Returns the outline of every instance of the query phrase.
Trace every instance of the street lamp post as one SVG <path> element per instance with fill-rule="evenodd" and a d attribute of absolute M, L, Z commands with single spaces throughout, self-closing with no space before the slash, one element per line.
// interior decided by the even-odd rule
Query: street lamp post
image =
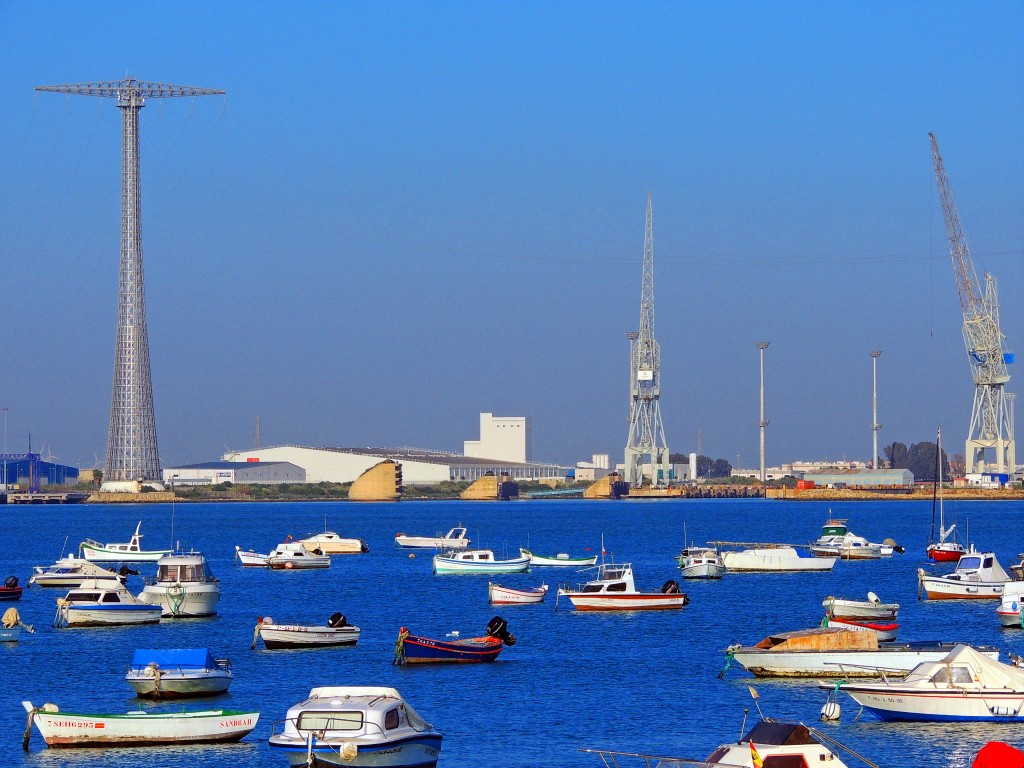
<path fill-rule="evenodd" d="M 879 350 L 869 352 L 872 360 L 873 398 L 873 418 L 872 422 L 873 442 L 872 468 L 878 470 L 878 433 L 882 426 L 878 421 L 877 410 L 877 358 L 883 353 Z"/>
<path fill-rule="evenodd" d="M 3 451 L 4 455 L 3 460 L 3 488 L 6 499 L 7 485 L 7 417 L 9 408 L 5 406 L 1 409 L 4 415 Z"/>
<path fill-rule="evenodd" d="M 756 342 L 760 357 L 760 419 L 759 423 L 760 433 L 760 480 L 763 486 L 766 482 L 765 451 L 766 428 L 769 423 L 765 417 L 764 394 L 764 351 L 771 343 L 763 340 L 762 342 Z"/>

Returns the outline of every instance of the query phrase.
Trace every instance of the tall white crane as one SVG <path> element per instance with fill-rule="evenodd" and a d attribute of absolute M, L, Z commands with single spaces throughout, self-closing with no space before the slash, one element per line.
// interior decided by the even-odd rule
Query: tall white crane
<path fill-rule="evenodd" d="M 631 396 L 630 425 L 625 452 L 625 481 L 635 488 L 644 483 L 644 467 L 649 459 L 651 467 L 650 486 L 665 485 L 669 480 L 669 451 L 666 441 L 660 411 L 660 348 L 654 337 L 654 282 L 653 219 L 651 197 L 648 193 L 647 201 L 639 333 L 628 333 L 631 343 Z"/>
<path fill-rule="evenodd" d="M 985 460 L 985 450 L 994 450 L 997 472 L 1012 472 L 1016 469 L 1013 429 L 1012 396 L 1004 390 L 1010 376 L 1007 364 L 1014 357 L 1003 349 L 1004 336 L 1000 329 L 996 280 L 991 274 L 985 273 L 985 288 L 982 292 L 935 136 L 930 132 L 932 162 L 940 195 L 954 273 L 964 319 L 963 335 L 975 385 L 975 392 L 969 431 L 965 444 L 966 472 L 973 473 L 977 465 Z"/>

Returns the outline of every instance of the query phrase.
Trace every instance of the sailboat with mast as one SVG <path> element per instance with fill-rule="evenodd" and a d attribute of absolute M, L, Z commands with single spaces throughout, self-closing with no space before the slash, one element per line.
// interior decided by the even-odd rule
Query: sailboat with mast
<path fill-rule="evenodd" d="M 948 529 L 944 527 L 943 500 L 943 491 L 941 433 L 941 425 L 937 431 L 936 454 L 936 480 L 933 492 L 932 523 L 927 550 L 927 555 L 930 560 L 937 562 L 956 562 L 966 551 L 964 547 L 956 541 L 954 534 L 956 523 L 951 524 Z M 938 540 L 935 539 L 936 529 L 936 508 L 938 512 Z"/>

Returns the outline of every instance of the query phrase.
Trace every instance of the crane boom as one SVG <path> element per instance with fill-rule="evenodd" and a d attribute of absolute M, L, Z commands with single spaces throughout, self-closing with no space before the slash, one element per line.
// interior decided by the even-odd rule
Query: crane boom
<path fill-rule="evenodd" d="M 133 93 L 144 98 L 159 98 L 190 97 L 225 94 L 224 90 L 141 81 L 131 78 L 118 81 L 106 81 L 86 83 L 77 83 L 35 87 L 36 91 L 83 95 L 107 98 L 124 99 L 127 93 Z"/>

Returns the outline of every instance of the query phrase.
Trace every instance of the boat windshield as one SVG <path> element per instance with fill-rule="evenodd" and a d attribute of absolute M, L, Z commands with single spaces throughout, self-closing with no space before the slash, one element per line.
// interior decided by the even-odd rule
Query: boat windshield
<path fill-rule="evenodd" d="M 363 715 L 362 711 L 332 712 L 305 711 L 299 715 L 296 726 L 299 731 L 360 731 L 363 726 Z"/>
<path fill-rule="evenodd" d="M 935 672 L 931 679 L 932 683 L 940 683 L 969 684 L 973 682 L 972 674 L 968 668 L 961 666 L 951 667 L 947 665 L 942 667 Z"/>
<path fill-rule="evenodd" d="M 160 565 L 157 579 L 158 581 L 181 582 L 202 582 L 206 580 L 206 575 L 203 563 L 186 565 Z"/>
<path fill-rule="evenodd" d="M 957 566 L 957 570 L 966 570 L 970 569 L 975 570 L 981 567 L 982 559 L 978 556 L 963 556 L 960 560 Z"/>

